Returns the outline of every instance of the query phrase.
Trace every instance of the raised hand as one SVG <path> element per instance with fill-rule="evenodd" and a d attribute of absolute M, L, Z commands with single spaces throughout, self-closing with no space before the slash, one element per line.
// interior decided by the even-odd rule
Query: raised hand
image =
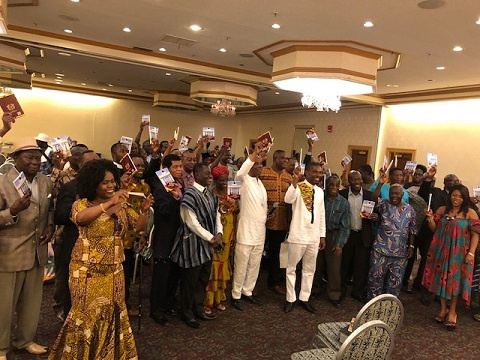
<path fill-rule="evenodd" d="M 30 205 L 31 193 L 32 195 L 31 190 L 27 190 L 29 191 L 22 197 L 16 200 L 15 201 L 10 207 L 10 213 L 12 216 L 16 216 L 22 211 L 26 210 Z"/>
<path fill-rule="evenodd" d="M 144 213 L 149 210 L 149 208 L 153 205 L 154 201 L 153 195 L 151 194 L 146 197 L 146 198 L 141 201 L 141 209 Z"/>

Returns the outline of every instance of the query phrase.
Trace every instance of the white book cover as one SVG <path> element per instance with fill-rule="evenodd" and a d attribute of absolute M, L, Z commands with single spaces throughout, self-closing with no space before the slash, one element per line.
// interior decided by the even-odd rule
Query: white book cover
<path fill-rule="evenodd" d="M 474 197 L 480 197 L 480 186 L 476 185 L 478 186 L 474 186 L 473 189 L 473 193 Z"/>
<path fill-rule="evenodd" d="M 316 141 L 320 140 L 319 139 L 314 129 L 311 129 L 306 131 L 306 137 L 309 139 L 311 139 L 316 142 Z"/>
<path fill-rule="evenodd" d="M 28 189 L 30 189 L 27 183 L 27 180 L 23 172 L 23 170 L 13 181 L 13 183 L 21 198 L 22 197 L 30 190 Z"/>
<path fill-rule="evenodd" d="M 65 158 L 70 157 L 71 155 L 71 139 L 69 142 L 69 137 L 65 135 L 59 137 L 50 139 L 50 143 L 54 152 L 61 152 Z"/>
<path fill-rule="evenodd" d="M 159 131 L 158 127 L 150 126 L 149 127 L 149 136 L 150 142 L 152 145 L 154 140 L 158 140 L 158 131 Z"/>
<path fill-rule="evenodd" d="M 407 161 L 405 165 L 405 170 L 412 170 L 410 171 L 414 172 L 417 166 L 417 162 L 411 161 Z"/>
<path fill-rule="evenodd" d="M 192 138 L 189 136 L 182 136 L 180 142 L 179 146 L 179 150 L 182 152 L 188 150 L 190 142 Z"/>
<path fill-rule="evenodd" d="M 228 181 L 227 191 L 228 195 L 235 199 L 239 199 L 241 194 L 240 191 L 240 190 L 242 183 L 241 181 Z"/>
<path fill-rule="evenodd" d="M 146 114 L 142 115 L 142 123 L 146 125 L 149 125 L 150 123 L 150 116 L 149 114 Z"/>
<path fill-rule="evenodd" d="M 207 136 L 209 139 L 209 141 L 214 141 L 215 139 L 215 129 L 212 127 L 203 127 L 203 128 L 202 132 L 203 136 Z"/>
<path fill-rule="evenodd" d="M 352 157 L 351 156 L 347 154 L 348 155 L 345 155 L 341 162 L 342 166 L 346 166 L 348 164 L 352 161 Z"/>
<path fill-rule="evenodd" d="M 159 179 L 164 186 L 167 191 L 170 191 L 173 187 L 173 183 L 174 185 L 175 181 L 173 177 L 169 171 L 167 167 L 157 171 L 156 174 Z"/>
<path fill-rule="evenodd" d="M 375 202 L 367 200 L 364 200 L 362 204 L 361 212 L 360 213 L 361 217 L 368 218 L 373 212 L 375 206 Z"/>
<path fill-rule="evenodd" d="M 129 153 L 131 152 L 131 148 L 133 143 L 133 138 L 124 136 L 122 136 L 120 140 L 120 143 L 124 144 L 126 146 Z"/>
<path fill-rule="evenodd" d="M 428 153 L 427 156 L 427 163 L 429 167 L 436 166 L 438 165 L 438 155 L 433 153 Z"/>

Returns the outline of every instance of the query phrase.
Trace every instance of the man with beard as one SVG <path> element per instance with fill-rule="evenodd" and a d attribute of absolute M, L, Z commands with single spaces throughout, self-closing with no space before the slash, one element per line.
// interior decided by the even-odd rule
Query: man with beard
<path fill-rule="evenodd" d="M 302 260 L 302 282 L 299 297 L 299 304 L 307 311 L 315 313 L 315 309 L 309 302 L 318 251 L 325 249 L 325 214 L 323 190 L 315 184 L 320 182 L 321 164 L 314 162 L 309 162 L 305 169 L 305 180 L 300 182 L 301 175 L 299 167 L 295 170 L 292 182 L 285 195 L 285 202 L 292 205 L 293 214 L 288 237 L 288 261 L 286 273 L 287 296 L 284 308 L 285 313 L 291 312 L 296 301 L 295 285 L 296 279 L 296 270 L 298 263 Z"/>

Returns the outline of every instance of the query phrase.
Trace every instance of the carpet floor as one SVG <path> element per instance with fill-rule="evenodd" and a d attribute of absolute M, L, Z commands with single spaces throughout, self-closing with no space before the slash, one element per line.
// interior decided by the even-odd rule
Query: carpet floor
<path fill-rule="evenodd" d="M 282 309 L 285 300 L 284 296 L 276 294 L 266 288 L 266 273 L 262 270 L 256 290 L 263 303 L 261 307 L 242 301 L 245 311 L 239 311 L 232 308 L 229 302 L 225 303 L 227 310 L 223 312 L 215 312 L 218 316 L 216 320 L 201 323 L 201 328 L 196 330 L 188 327 L 176 316 L 169 316 L 170 326 L 159 326 L 148 317 L 149 311 L 148 297 L 150 284 L 150 277 L 146 266 L 142 287 L 143 315 L 140 332 L 138 335 L 138 318 L 131 318 L 131 325 L 134 331 L 140 360 L 153 360 L 166 359 L 170 360 L 239 359 L 289 359 L 292 353 L 311 348 L 318 323 L 333 321 L 349 321 L 363 305 L 350 297 L 343 300 L 341 308 L 334 308 L 323 295 L 311 302 L 317 309 L 317 314 L 312 314 L 299 307 L 295 307 L 291 313 L 285 314 Z M 480 359 L 480 323 L 472 319 L 473 311 L 461 306 L 458 311 L 457 330 L 449 333 L 444 326 L 436 324 L 433 319 L 439 309 L 439 303 L 433 302 L 428 308 L 421 304 L 418 293 L 408 294 L 402 293 L 400 298 L 405 308 L 405 316 L 404 323 L 395 339 L 393 359 L 460 359 L 464 360 Z M 53 299 L 53 283 L 45 284 L 41 315 L 36 342 L 46 346 L 51 346 L 62 325 L 55 320 L 52 309 Z M 24 353 L 9 353 L 8 360 L 34 359 L 37 357 Z M 138 303 L 138 283 L 132 286 L 132 304 Z"/>

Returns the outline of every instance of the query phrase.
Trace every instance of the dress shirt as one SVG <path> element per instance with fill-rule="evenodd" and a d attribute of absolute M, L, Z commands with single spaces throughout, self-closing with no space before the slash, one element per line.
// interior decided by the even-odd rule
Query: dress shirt
<path fill-rule="evenodd" d="M 208 242 L 210 242 L 216 234 L 212 234 L 207 230 L 201 226 L 195 213 L 189 209 L 184 206 L 180 206 L 180 214 L 182 219 L 187 225 L 190 230 L 200 237 Z M 217 233 L 223 233 L 223 226 L 221 220 L 221 215 L 219 211 L 217 211 L 216 218 L 216 225 Z M 193 186 L 200 192 L 208 191 L 208 189 L 199 184 L 194 182 Z"/>
<path fill-rule="evenodd" d="M 272 230 L 280 230 L 287 231 L 289 227 L 289 209 L 284 199 L 286 192 L 290 185 L 292 180 L 292 176 L 284 170 L 279 174 L 270 167 L 264 167 L 261 173 L 260 178 L 267 192 L 269 211 L 273 206 L 275 202 L 279 203 L 279 205 L 273 212 L 272 216 L 267 221 L 266 228 Z"/>
<path fill-rule="evenodd" d="M 187 173 L 183 168 L 182 170 L 182 179 L 184 190 L 185 191 L 192 187 L 195 181 L 193 171 L 191 173 Z"/>
<path fill-rule="evenodd" d="M 362 230 L 362 218 L 360 214 L 363 202 L 363 189 L 361 188 L 359 193 L 355 196 L 349 187 L 348 194 L 348 202 L 350 206 L 351 226 L 351 230 L 358 231 Z"/>
<path fill-rule="evenodd" d="M 288 238 L 288 243 L 296 243 L 305 245 L 319 243 L 321 237 L 325 237 L 326 230 L 325 223 L 325 218 L 324 195 L 323 191 L 320 187 L 311 184 L 306 180 L 296 185 L 296 188 L 291 184 L 285 195 L 285 202 L 292 205 L 292 218 Z M 300 189 L 298 185 L 304 183 L 314 190 L 313 200 L 313 224 L 312 221 L 312 213 L 307 208 L 302 197 Z"/>
<path fill-rule="evenodd" d="M 265 240 L 265 225 L 267 217 L 267 193 L 261 180 L 255 177 L 251 177 L 248 173 L 254 164 L 248 157 L 238 171 L 236 177 L 238 181 L 242 181 L 240 192 L 241 194 L 239 220 L 236 241 L 241 244 L 248 245 L 263 245 Z"/>
<path fill-rule="evenodd" d="M 338 194 L 331 200 L 325 198 L 326 226 L 327 231 L 338 230 L 339 232 L 338 236 L 335 240 L 336 245 L 342 248 L 348 240 L 350 233 L 350 207 L 348 201 L 344 197 Z"/>
<path fill-rule="evenodd" d="M 382 199 L 389 200 L 390 198 L 389 193 L 390 187 L 390 183 L 385 183 L 381 188 L 379 197 Z M 402 202 L 409 204 L 409 197 L 407 192 L 404 188 L 403 193 Z M 377 179 L 371 186 L 369 190 L 373 192 L 374 192 L 378 185 L 379 181 L 379 179 Z"/>

